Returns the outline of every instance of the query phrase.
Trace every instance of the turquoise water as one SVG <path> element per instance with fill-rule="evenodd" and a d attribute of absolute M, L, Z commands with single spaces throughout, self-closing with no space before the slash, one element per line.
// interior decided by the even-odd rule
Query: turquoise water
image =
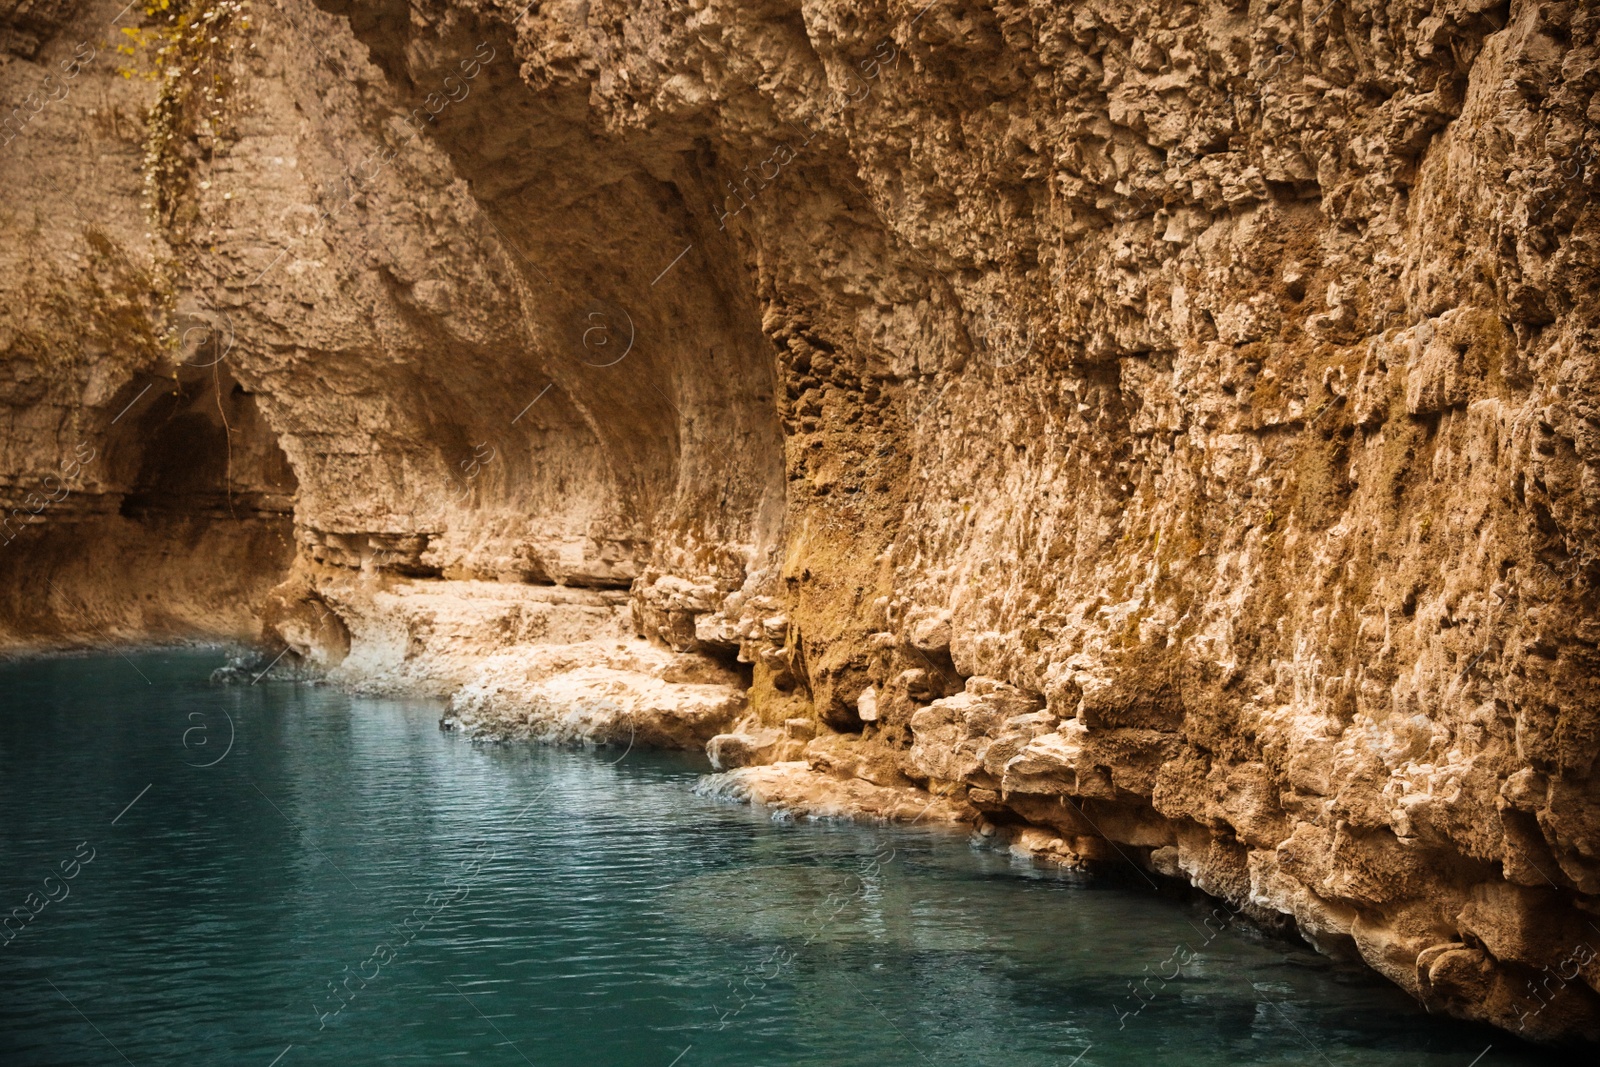
<path fill-rule="evenodd" d="M 1204 925 L 1209 906 L 1126 885 L 1035 872 L 954 835 L 772 821 L 755 812 L 693 795 L 702 760 L 647 753 L 477 746 L 437 729 L 437 705 L 353 697 L 327 688 L 281 683 L 215 688 L 206 680 L 219 655 L 185 651 L 0 664 L 0 908 L 21 908 L 0 951 L 0 1064 L 506 1064 L 649 1067 L 732 1065 L 1200 1065 L 1425 1065 L 1495 1067 L 1555 1062 L 1492 1032 L 1428 1017 L 1380 980 L 1340 972 L 1310 951 L 1232 923 Z M 1127 983 L 1144 979 L 1141 1011 Z"/>

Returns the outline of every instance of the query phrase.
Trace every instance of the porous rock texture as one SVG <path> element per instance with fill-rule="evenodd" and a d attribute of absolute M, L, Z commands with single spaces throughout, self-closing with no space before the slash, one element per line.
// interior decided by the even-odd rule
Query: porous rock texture
<path fill-rule="evenodd" d="M 5 512 L 0 623 L 10 644 L 262 632 L 268 650 L 348 683 L 455 695 L 455 714 L 493 734 L 703 742 L 744 794 L 804 770 L 885 789 L 922 788 L 1066 862 L 1136 863 L 1298 928 L 1325 952 L 1361 958 L 1429 1006 L 1544 1039 L 1600 1037 L 1600 616 L 1600 360 L 1596 360 L 1600 12 L 1587 3 L 1473 0 L 1081 0 L 201 0 L 118 13 L 117 0 L 5 1 L 0 88 L 26 105 L 5 126 L 0 388 Z"/>

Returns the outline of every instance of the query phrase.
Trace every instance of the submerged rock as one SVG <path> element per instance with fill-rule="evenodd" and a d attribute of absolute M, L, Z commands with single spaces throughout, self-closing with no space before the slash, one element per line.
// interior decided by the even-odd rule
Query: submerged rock
<path fill-rule="evenodd" d="M 705 777 L 695 788 L 696 794 L 758 805 L 780 818 L 810 818 L 900 822 L 916 825 L 948 825 L 970 821 L 976 812 L 960 799 L 938 796 L 914 788 L 883 786 L 857 778 L 843 778 L 815 769 L 804 760 L 742 768 Z"/>

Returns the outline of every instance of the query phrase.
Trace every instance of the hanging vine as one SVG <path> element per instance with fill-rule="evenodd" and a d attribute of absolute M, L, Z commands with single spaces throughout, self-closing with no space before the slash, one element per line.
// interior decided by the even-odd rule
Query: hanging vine
<path fill-rule="evenodd" d="M 235 100 L 238 61 L 246 48 L 252 24 L 249 0 L 144 0 L 144 25 L 121 30 L 126 39 L 116 49 L 126 59 L 117 71 L 127 78 L 137 77 L 160 81 L 158 96 L 149 113 L 144 168 L 147 204 L 155 223 L 169 230 L 181 230 L 187 220 L 180 210 L 200 162 L 208 160 L 234 138 Z"/>

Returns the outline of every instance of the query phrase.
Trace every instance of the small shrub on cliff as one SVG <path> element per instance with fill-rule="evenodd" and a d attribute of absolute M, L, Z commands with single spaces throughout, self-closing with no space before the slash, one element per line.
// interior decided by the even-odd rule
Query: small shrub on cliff
<path fill-rule="evenodd" d="M 90 226 L 83 231 L 88 253 L 78 271 L 64 271 L 47 263 L 32 269 L 20 286 L 20 297 L 0 320 L 11 339 L 7 355 L 26 359 L 40 369 L 47 384 L 74 387 L 87 357 L 130 368 L 151 366 L 172 350 L 176 340 L 170 325 L 174 309 L 174 294 L 158 263 L 139 263 L 101 229 Z"/>

